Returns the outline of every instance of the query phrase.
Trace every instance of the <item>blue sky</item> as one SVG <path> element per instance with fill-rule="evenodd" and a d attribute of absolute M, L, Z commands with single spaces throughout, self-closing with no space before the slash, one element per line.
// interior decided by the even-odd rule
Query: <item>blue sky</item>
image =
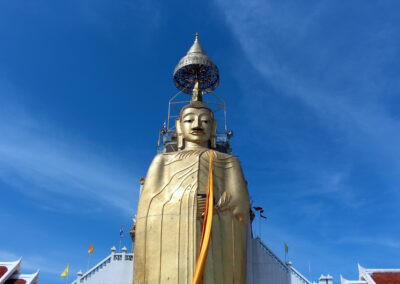
<path fill-rule="evenodd" d="M 284 257 L 283 241 L 289 245 L 289 258 L 297 269 L 314 280 L 321 274 L 331 273 L 338 283 L 340 274 L 347 278 L 357 278 L 357 263 L 370 268 L 400 268 L 400 190 L 400 97 L 400 26 L 399 3 L 395 1 L 237 1 L 137 1 L 119 0 L 21 1 L 0 1 L 0 216 L 3 224 L 0 239 L 0 259 L 5 261 L 23 257 L 23 272 L 32 272 L 40 268 L 40 283 L 65 283 L 59 276 L 69 262 L 71 276 L 87 266 L 87 251 L 90 241 L 94 246 L 93 264 L 105 257 L 111 247 L 119 244 L 119 228 L 123 224 L 127 233 L 138 199 L 139 177 L 144 176 L 156 150 L 158 131 L 166 117 L 169 98 L 177 92 L 172 82 L 173 68 L 192 44 L 195 32 L 199 32 L 202 45 L 220 69 L 221 81 L 216 92 L 227 101 L 228 127 L 234 131 L 233 152 L 240 158 L 254 204 L 264 207 L 268 221 L 255 221 L 254 230 L 279 256 Z M 126 233 L 122 244 L 131 247 Z"/>

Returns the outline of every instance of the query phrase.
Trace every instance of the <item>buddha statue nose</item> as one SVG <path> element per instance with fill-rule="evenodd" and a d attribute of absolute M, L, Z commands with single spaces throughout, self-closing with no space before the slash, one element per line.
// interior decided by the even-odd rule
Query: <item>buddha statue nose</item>
<path fill-rule="evenodd" d="M 200 126 L 200 119 L 199 118 L 195 118 L 192 125 L 193 128 L 200 128 L 201 124 Z"/>

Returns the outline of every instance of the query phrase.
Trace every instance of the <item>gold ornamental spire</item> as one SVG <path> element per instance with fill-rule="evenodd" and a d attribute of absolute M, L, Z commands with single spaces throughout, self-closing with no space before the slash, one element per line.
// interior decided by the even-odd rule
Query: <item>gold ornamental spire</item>
<path fill-rule="evenodd" d="M 206 53 L 202 47 L 199 41 L 199 37 L 198 33 L 196 33 L 195 40 L 193 44 L 187 53 L 187 55 L 190 54 L 196 53 L 204 55 L 206 55 Z"/>
<path fill-rule="evenodd" d="M 175 68 L 173 75 L 174 83 L 177 88 L 183 92 L 192 95 L 194 101 L 202 101 L 201 96 L 214 90 L 219 85 L 219 72 L 217 67 L 207 55 L 200 43 L 198 34 L 196 33 L 195 41 L 187 53 L 179 62 Z"/>

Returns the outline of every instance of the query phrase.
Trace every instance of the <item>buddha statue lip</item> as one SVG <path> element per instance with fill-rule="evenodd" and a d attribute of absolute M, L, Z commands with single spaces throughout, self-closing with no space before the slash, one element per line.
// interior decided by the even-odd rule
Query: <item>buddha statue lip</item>
<path fill-rule="evenodd" d="M 197 128 L 193 129 L 190 133 L 190 134 L 198 136 L 204 135 L 205 133 L 203 129 L 201 128 Z"/>

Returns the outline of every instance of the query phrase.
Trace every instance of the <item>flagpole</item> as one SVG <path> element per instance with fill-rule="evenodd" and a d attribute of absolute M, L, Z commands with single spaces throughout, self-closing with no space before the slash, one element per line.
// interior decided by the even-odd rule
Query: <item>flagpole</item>
<path fill-rule="evenodd" d="M 285 265 L 287 261 L 287 259 L 288 247 L 286 243 L 287 242 L 284 242 L 285 256 Z"/>
<path fill-rule="evenodd" d="M 120 234 L 119 250 L 120 253 L 121 251 L 121 245 L 123 234 L 123 225 L 121 225 Z"/>
<path fill-rule="evenodd" d="M 91 253 L 89 253 L 88 259 L 87 272 L 89 271 L 90 263 L 90 259 Z"/>

